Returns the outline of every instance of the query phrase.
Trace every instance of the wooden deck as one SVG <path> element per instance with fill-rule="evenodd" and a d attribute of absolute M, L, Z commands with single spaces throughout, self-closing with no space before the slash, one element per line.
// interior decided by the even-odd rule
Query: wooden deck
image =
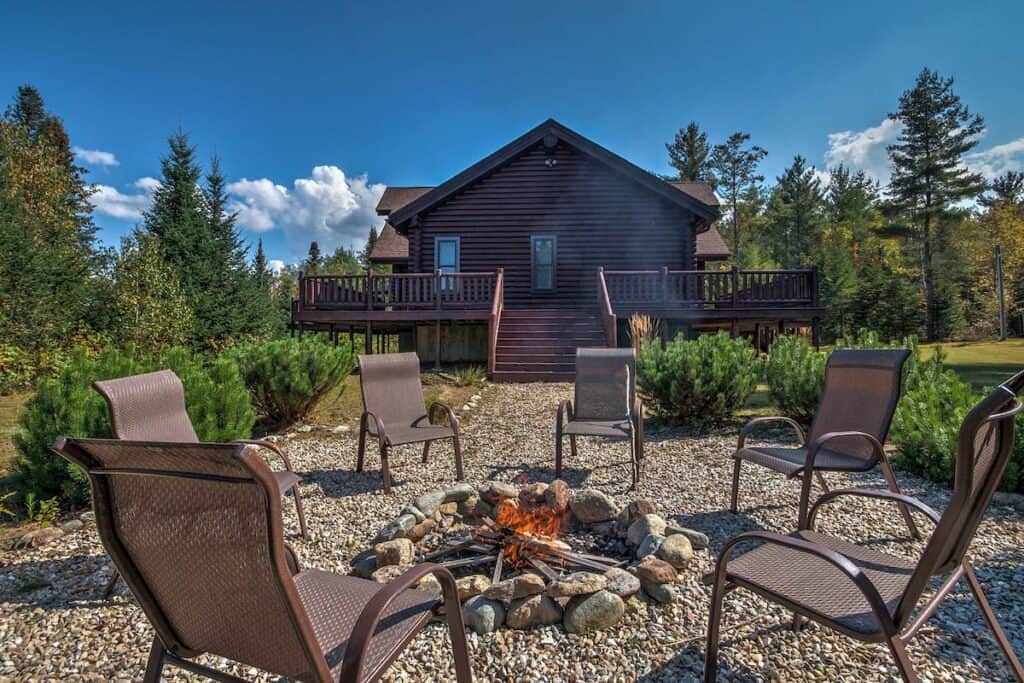
<path fill-rule="evenodd" d="M 488 371 L 518 378 L 527 377 L 536 363 L 558 369 L 561 378 L 568 358 L 551 358 L 557 316 L 531 330 L 531 310 L 545 308 L 541 302 L 535 307 L 518 305 L 510 316 L 505 300 L 504 271 L 491 272 L 336 275 L 299 276 L 299 297 L 293 302 L 292 325 L 296 331 L 365 332 L 367 352 L 372 349 L 372 334 L 430 324 L 435 326 L 435 364 L 441 362 L 441 325 L 473 320 L 488 324 Z M 595 297 L 579 301 L 561 317 L 572 315 L 575 326 L 593 325 L 604 345 L 618 346 L 620 320 L 636 313 L 648 315 L 678 327 L 706 328 L 725 327 L 735 335 L 754 329 L 758 339 L 762 329 L 781 329 L 788 323 L 811 327 L 816 341 L 818 322 L 825 312 L 819 301 L 818 270 L 746 270 L 698 271 L 661 269 L 657 270 L 598 270 L 592 286 Z M 509 328 L 502 331 L 503 313 Z M 537 356 L 535 364 L 530 361 L 531 352 Z"/>

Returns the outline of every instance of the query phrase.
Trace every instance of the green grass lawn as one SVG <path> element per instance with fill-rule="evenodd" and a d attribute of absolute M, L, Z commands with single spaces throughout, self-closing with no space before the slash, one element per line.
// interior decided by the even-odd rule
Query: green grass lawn
<path fill-rule="evenodd" d="M 977 389 L 994 386 L 1024 368 L 1024 339 L 1009 339 L 1004 341 L 950 342 L 938 345 L 922 345 L 922 352 L 927 358 L 933 353 L 936 346 L 940 346 L 947 355 L 947 363 L 966 381 L 970 383 Z"/>

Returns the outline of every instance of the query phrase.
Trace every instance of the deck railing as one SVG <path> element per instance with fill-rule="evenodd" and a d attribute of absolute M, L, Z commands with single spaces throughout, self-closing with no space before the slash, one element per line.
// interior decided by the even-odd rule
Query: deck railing
<path fill-rule="evenodd" d="M 488 362 L 488 372 L 493 374 L 495 370 L 498 331 L 500 326 L 501 318 L 503 312 L 504 296 L 504 276 L 503 269 L 499 268 L 495 275 L 494 295 L 492 300 L 490 316 L 488 322 L 488 341 L 489 345 Z"/>
<path fill-rule="evenodd" d="M 296 305 L 297 310 L 360 310 L 373 311 L 473 309 L 490 309 L 496 289 L 497 273 L 448 273 L 437 271 L 433 273 L 338 275 L 310 275 L 299 274 L 298 283 L 299 296 Z"/>
<path fill-rule="evenodd" d="M 801 270 L 739 270 L 735 268 L 722 271 L 675 271 L 664 268 L 660 270 L 614 271 L 599 271 L 600 285 L 606 288 L 612 306 L 634 306 L 640 308 L 704 307 L 767 307 L 818 306 L 818 276 L 816 268 Z"/>
<path fill-rule="evenodd" d="M 606 339 L 606 344 L 611 348 L 617 347 L 617 317 L 614 313 L 605 275 L 604 268 L 598 268 L 598 308 L 601 315 L 602 323 Z"/>

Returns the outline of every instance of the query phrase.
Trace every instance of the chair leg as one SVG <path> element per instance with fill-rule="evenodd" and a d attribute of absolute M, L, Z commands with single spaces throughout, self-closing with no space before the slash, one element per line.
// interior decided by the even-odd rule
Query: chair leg
<path fill-rule="evenodd" d="M 472 683 L 472 673 L 461 607 L 457 601 L 453 606 L 445 605 L 445 614 L 452 645 L 453 655 L 456 672 L 456 683 Z"/>
<path fill-rule="evenodd" d="M 823 491 L 827 493 L 830 489 L 821 472 L 822 471 L 815 470 L 815 474 L 818 482 Z"/>
<path fill-rule="evenodd" d="M 739 478 L 742 464 L 742 460 L 735 458 L 734 463 L 731 494 L 730 505 L 730 510 L 733 514 L 737 512 L 738 500 L 738 494 Z"/>
<path fill-rule="evenodd" d="M 292 491 L 295 503 L 301 536 L 304 540 L 308 540 L 308 536 L 301 496 L 298 485 L 292 486 Z"/>
<path fill-rule="evenodd" d="M 879 462 L 881 470 L 890 490 L 894 493 L 901 493 L 893 471 L 887 458 L 882 458 Z M 921 539 L 920 533 L 912 517 L 908 506 L 902 503 L 898 503 L 898 507 L 911 534 L 914 539 Z"/>
<path fill-rule="evenodd" d="M 116 586 L 121 577 L 119 572 L 111 562 L 112 573 L 113 572 L 105 587 L 103 594 L 103 600 L 109 600 L 113 594 Z"/>
<path fill-rule="evenodd" d="M 629 441 L 630 449 L 631 472 L 632 480 L 631 490 L 637 490 L 639 477 L 635 434 L 634 436 L 632 433 Z"/>
<path fill-rule="evenodd" d="M 563 437 L 560 425 L 556 425 L 555 461 L 555 478 L 560 479 L 562 475 L 563 461 Z"/>
<path fill-rule="evenodd" d="M 577 459 L 577 438 L 575 434 L 570 434 L 570 450 L 571 456 L 575 462 Z"/>
<path fill-rule="evenodd" d="M 356 469 L 357 472 L 362 472 L 364 469 L 364 463 L 366 444 L 366 430 L 362 425 L 360 429 L 358 447 Z"/>
<path fill-rule="evenodd" d="M 164 663 L 165 649 L 158 637 L 154 637 L 143 679 L 143 683 L 159 683 Z"/>
<path fill-rule="evenodd" d="M 380 447 L 381 470 L 384 492 L 386 494 L 390 494 L 391 490 L 392 480 L 389 466 L 388 455 L 388 448 L 385 444 Z"/>
<path fill-rule="evenodd" d="M 1024 682 L 1024 668 L 1014 652 L 1011 643 L 1000 625 L 992 608 L 971 566 L 965 560 L 963 564 L 965 577 L 988 625 L 999 645 L 1018 682 Z"/>
<path fill-rule="evenodd" d="M 459 434 L 455 433 L 453 436 L 453 446 L 456 471 L 456 481 L 462 481 L 464 477 L 463 463 L 462 459 L 461 444 Z"/>
<path fill-rule="evenodd" d="M 898 634 L 894 634 L 887 639 L 887 644 L 900 672 L 902 678 L 905 683 L 917 683 L 919 680 L 914 670 L 908 654 L 905 645 Z"/>
<path fill-rule="evenodd" d="M 715 683 L 717 676 L 720 623 L 723 599 L 725 591 L 724 582 L 715 582 L 708 620 L 708 625 L 705 658 L 704 675 L 704 683 Z"/>
<path fill-rule="evenodd" d="M 424 464 L 428 463 L 429 459 L 429 451 L 431 442 L 427 440 L 424 444 L 422 456 L 422 463 Z"/>
<path fill-rule="evenodd" d="M 803 473 L 802 480 L 802 487 L 799 501 L 798 520 L 798 529 L 803 530 L 807 528 L 807 517 L 809 505 L 809 500 L 813 482 L 813 469 L 808 469 Z"/>

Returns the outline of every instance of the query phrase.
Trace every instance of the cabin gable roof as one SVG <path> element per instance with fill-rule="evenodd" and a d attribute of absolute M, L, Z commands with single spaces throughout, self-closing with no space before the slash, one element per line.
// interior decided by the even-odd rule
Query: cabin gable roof
<path fill-rule="evenodd" d="M 378 213 L 387 210 L 390 222 L 400 233 L 415 216 L 428 211 L 477 181 L 508 163 L 539 143 L 551 148 L 561 141 L 578 151 L 600 162 L 667 200 L 688 210 L 697 217 L 696 232 L 704 232 L 718 216 L 718 203 L 710 189 L 700 189 L 694 183 L 676 184 L 667 182 L 573 131 L 553 119 L 549 119 L 435 188 L 427 189 L 401 206 L 395 206 L 400 196 L 397 192 L 384 202 L 387 191 L 378 205 Z M 395 188 L 417 192 L 425 188 Z"/>

